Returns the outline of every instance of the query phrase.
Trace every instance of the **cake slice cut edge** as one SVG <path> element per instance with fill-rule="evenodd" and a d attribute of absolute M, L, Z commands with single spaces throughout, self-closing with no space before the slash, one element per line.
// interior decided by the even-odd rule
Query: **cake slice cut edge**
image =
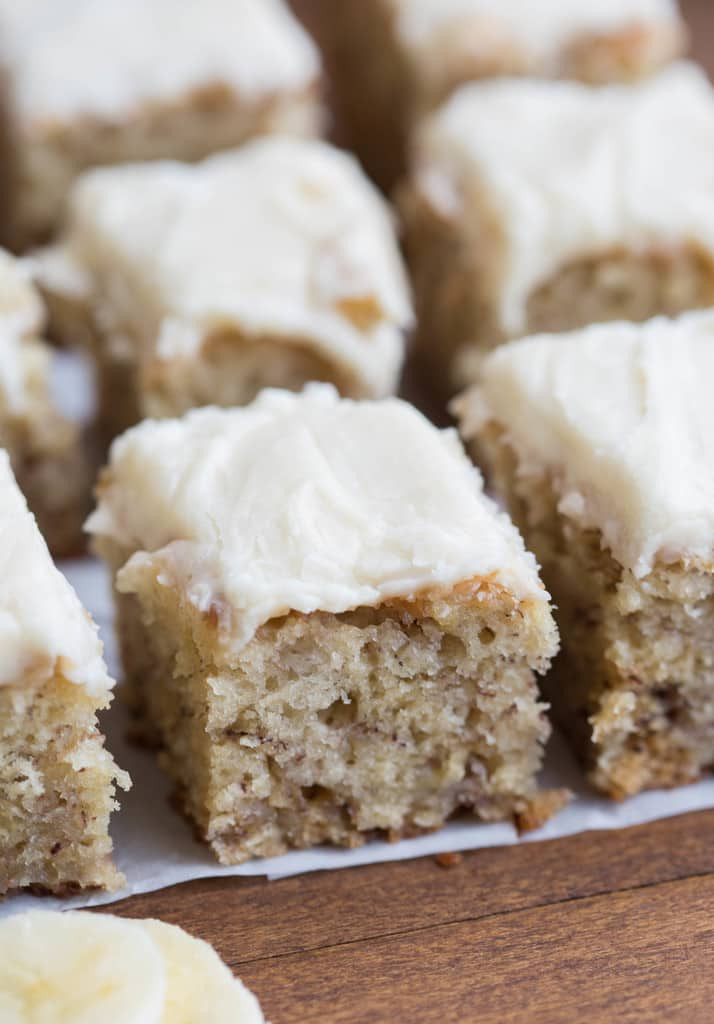
<path fill-rule="evenodd" d="M 440 828 L 453 814 L 468 810 L 483 820 L 515 819 L 523 826 L 542 820 L 545 806 L 535 781 L 550 728 L 534 675 L 545 670 L 559 645 L 547 595 L 516 531 L 487 499 L 453 434 L 439 432 L 401 401 L 359 402 L 340 400 L 329 386 L 312 386 L 300 395 L 268 390 L 244 410 L 203 409 L 176 420 L 139 426 L 116 441 L 98 493 L 99 506 L 89 525 L 95 547 L 114 575 L 118 630 L 125 675 L 136 713 L 174 783 L 183 809 L 224 864 L 326 842 L 352 847 L 375 835 L 397 838 Z M 430 503 L 445 511 L 441 523 Z"/>
<path fill-rule="evenodd" d="M 0 591 L 0 632 L 2 655 L 0 662 L 0 894 L 26 887 L 63 895 L 73 890 L 98 887 L 113 890 L 120 888 L 124 879 L 111 860 L 112 842 L 108 830 L 110 815 L 116 809 L 115 788 L 129 789 L 129 776 L 117 766 L 106 748 L 96 714 L 109 707 L 113 683 L 106 670 L 97 629 L 64 576 L 57 569 L 13 477 L 7 452 L 0 451 L 0 527 L 4 537 Z"/>

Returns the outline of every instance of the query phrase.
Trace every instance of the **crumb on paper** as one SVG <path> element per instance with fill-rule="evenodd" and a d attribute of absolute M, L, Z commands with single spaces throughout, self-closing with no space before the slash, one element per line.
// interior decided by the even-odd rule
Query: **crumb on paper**
<path fill-rule="evenodd" d="M 521 834 L 539 829 L 552 817 L 570 803 L 573 798 L 573 794 L 568 788 L 545 790 L 533 797 L 515 817 L 515 824 L 519 834 Z"/>
<path fill-rule="evenodd" d="M 459 852 L 445 852 L 435 855 L 434 859 L 439 866 L 443 868 L 448 869 L 458 866 L 463 861 L 463 855 Z"/>

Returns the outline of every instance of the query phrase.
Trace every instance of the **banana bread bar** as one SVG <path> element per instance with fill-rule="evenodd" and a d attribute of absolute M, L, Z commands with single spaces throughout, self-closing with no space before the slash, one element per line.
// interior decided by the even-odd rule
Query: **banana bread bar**
<path fill-rule="evenodd" d="M 44 241 L 58 225 L 70 185 L 80 171 L 91 166 L 157 158 L 194 160 L 271 131 L 313 135 L 322 127 L 319 90 L 320 62 L 314 45 L 282 0 L 206 0 L 178 4 L 173 0 L 53 0 L 0 0 L 0 64 L 4 73 L 4 242 L 15 248 Z"/>
<path fill-rule="evenodd" d="M 63 243 L 66 266 L 79 269 L 90 289 L 76 309 L 91 309 L 93 348 L 98 366 L 103 434 L 109 438 L 146 416 L 179 415 L 195 405 L 246 405 L 266 385 L 299 390 L 308 380 L 331 380 L 346 396 L 380 397 L 396 390 L 404 352 L 404 335 L 412 320 L 410 296 L 389 209 L 351 157 L 320 141 L 271 137 L 193 165 L 161 162 L 90 171 L 77 184 Z"/>
<path fill-rule="evenodd" d="M 246 409 L 195 409 L 180 420 L 146 421 L 115 441 L 88 527 L 115 576 L 120 642 L 129 690 L 188 814 L 224 864 L 323 842 L 356 846 L 372 834 L 407 835 L 437 828 L 458 809 L 469 809 L 485 821 L 514 816 L 526 823 L 538 796 L 535 778 L 549 729 L 532 672 L 545 670 L 558 644 L 547 595 L 516 530 L 482 493 L 481 482 L 453 431 L 440 432 L 409 405 L 397 399 L 358 402 L 339 398 L 333 387 L 317 383 L 300 394 L 267 389 Z"/>
<path fill-rule="evenodd" d="M 52 551 L 56 556 L 76 553 L 83 544 L 82 525 L 90 506 L 90 461 L 78 426 L 62 416 L 52 400 L 49 377 L 52 351 L 40 338 L 45 316 L 41 299 L 32 285 L 30 267 L 0 249 L 0 445 L 8 451 L 16 477 Z"/>
<path fill-rule="evenodd" d="M 676 3 L 671 0 L 349 0 L 347 0 L 296 0 L 295 7 L 306 9 L 306 21 L 321 45 L 332 88 L 337 124 L 347 143 L 359 153 L 369 171 L 387 189 L 403 171 L 411 131 L 425 113 L 434 108 L 462 83 L 494 76 L 571 77 L 597 83 L 630 80 L 651 73 L 683 52 L 686 36 Z"/>
<path fill-rule="evenodd" d="M 110 705 L 112 683 L 102 657 L 102 646 L 95 627 L 65 578 L 59 573 L 13 478 L 7 453 L 0 450 L 0 525 L 3 555 L 0 577 L 0 881 L 0 895 L 17 888 L 34 887 L 62 894 L 66 889 L 92 887 L 117 888 L 123 880 L 112 863 L 108 821 L 115 804 L 115 784 L 128 789 L 128 775 L 118 769 L 103 744 L 96 713 Z"/>
<path fill-rule="evenodd" d="M 714 416 L 708 376 L 714 368 L 714 313 L 708 311 L 636 325 L 620 323 L 594 326 L 577 333 L 536 337 L 504 346 L 484 360 L 480 385 L 456 402 L 464 433 L 542 566 L 543 577 L 555 600 L 563 650 L 545 684 L 545 694 L 599 789 L 619 799 L 647 788 L 689 783 L 714 765 L 714 467 L 711 456 Z"/>
<path fill-rule="evenodd" d="M 534 333 L 575 329 L 596 321 L 641 320 L 714 304 L 714 230 L 709 213 L 714 175 L 714 91 L 700 70 L 682 63 L 639 85 L 594 88 L 576 83 L 511 80 L 464 87 L 421 129 L 411 179 L 403 198 L 409 260 L 412 268 L 419 325 L 418 354 L 431 373 L 450 394 L 474 381 L 482 355 L 500 342 Z"/>

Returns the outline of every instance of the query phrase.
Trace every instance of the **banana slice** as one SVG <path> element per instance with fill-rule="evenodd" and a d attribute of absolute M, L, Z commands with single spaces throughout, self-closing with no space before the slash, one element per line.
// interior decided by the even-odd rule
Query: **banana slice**
<path fill-rule="evenodd" d="M 212 1024 L 263 1024 L 264 1020 L 257 999 L 232 973 L 209 944 L 188 934 L 180 928 L 155 920 L 138 922 L 153 939 L 165 957 L 167 969 L 167 999 L 161 1024 L 195 1024 L 200 1021 Z"/>
<path fill-rule="evenodd" d="M 265 1024 L 257 1000 L 230 971 L 210 945 L 177 927 L 154 920 L 138 920 L 81 912 L 34 911 L 0 921 L 0 1024 L 216 1024 Z"/>
<path fill-rule="evenodd" d="M 128 922 L 112 916 L 75 912 L 34 911 L 0 921 L 0 1021 L 6 1024 L 157 1024 L 161 1021 L 166 995 L 166 969 L 163 956 L 149 934 Z"/>

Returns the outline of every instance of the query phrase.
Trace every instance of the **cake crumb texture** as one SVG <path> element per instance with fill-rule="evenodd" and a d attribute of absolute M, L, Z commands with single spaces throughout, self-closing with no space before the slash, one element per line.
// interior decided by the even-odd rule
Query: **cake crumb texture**
<path fill-rule="evenodd" d="M 546 593 L 517 531 L 483 493 L 481 480 L 453 431 L 439 431 L 412 407 L 397 399 L 358 402 L 339 398 L 331 387 L 314 385 L 299 395 L 268 390 L 244 410 L 196 410 L 182 419 L 141 424 L 115 442 L 89 528 L 115 579 L 120 644 L 131 700 L 145 734 L 161 748 L 161 762 L 176 785 L 178 801 L 223 864 L 326 842 L 354 847 L 375 834 L 394 839 L 440 828 L 451 815 L 466 810 L 488 822 L 525 814 L 537 792 L 536 776 L 550 729 L 533 674 L 545 671 L 559 644 Z"/>
<path fill-rule="evenodd" d="M 710 311 L 644 323 L 602 325 L 569 335 L 544 335 L 503 346 L 485 361 L 480 385 L 454 403 L 464 436 L 472 440 L 473 452 L 537 558 L 554 603 L 563 647 L 542 687 L 556 721 L 565 727 L 596 788 L 619 800 L 645 789 L 683 785 L 714 768 L 714 714 L 711 697 L 714 682 L 714 525 L 711 496 L 714 483 L 708 444 L 712 415 L 707 384 L 714 324 Z"/>

